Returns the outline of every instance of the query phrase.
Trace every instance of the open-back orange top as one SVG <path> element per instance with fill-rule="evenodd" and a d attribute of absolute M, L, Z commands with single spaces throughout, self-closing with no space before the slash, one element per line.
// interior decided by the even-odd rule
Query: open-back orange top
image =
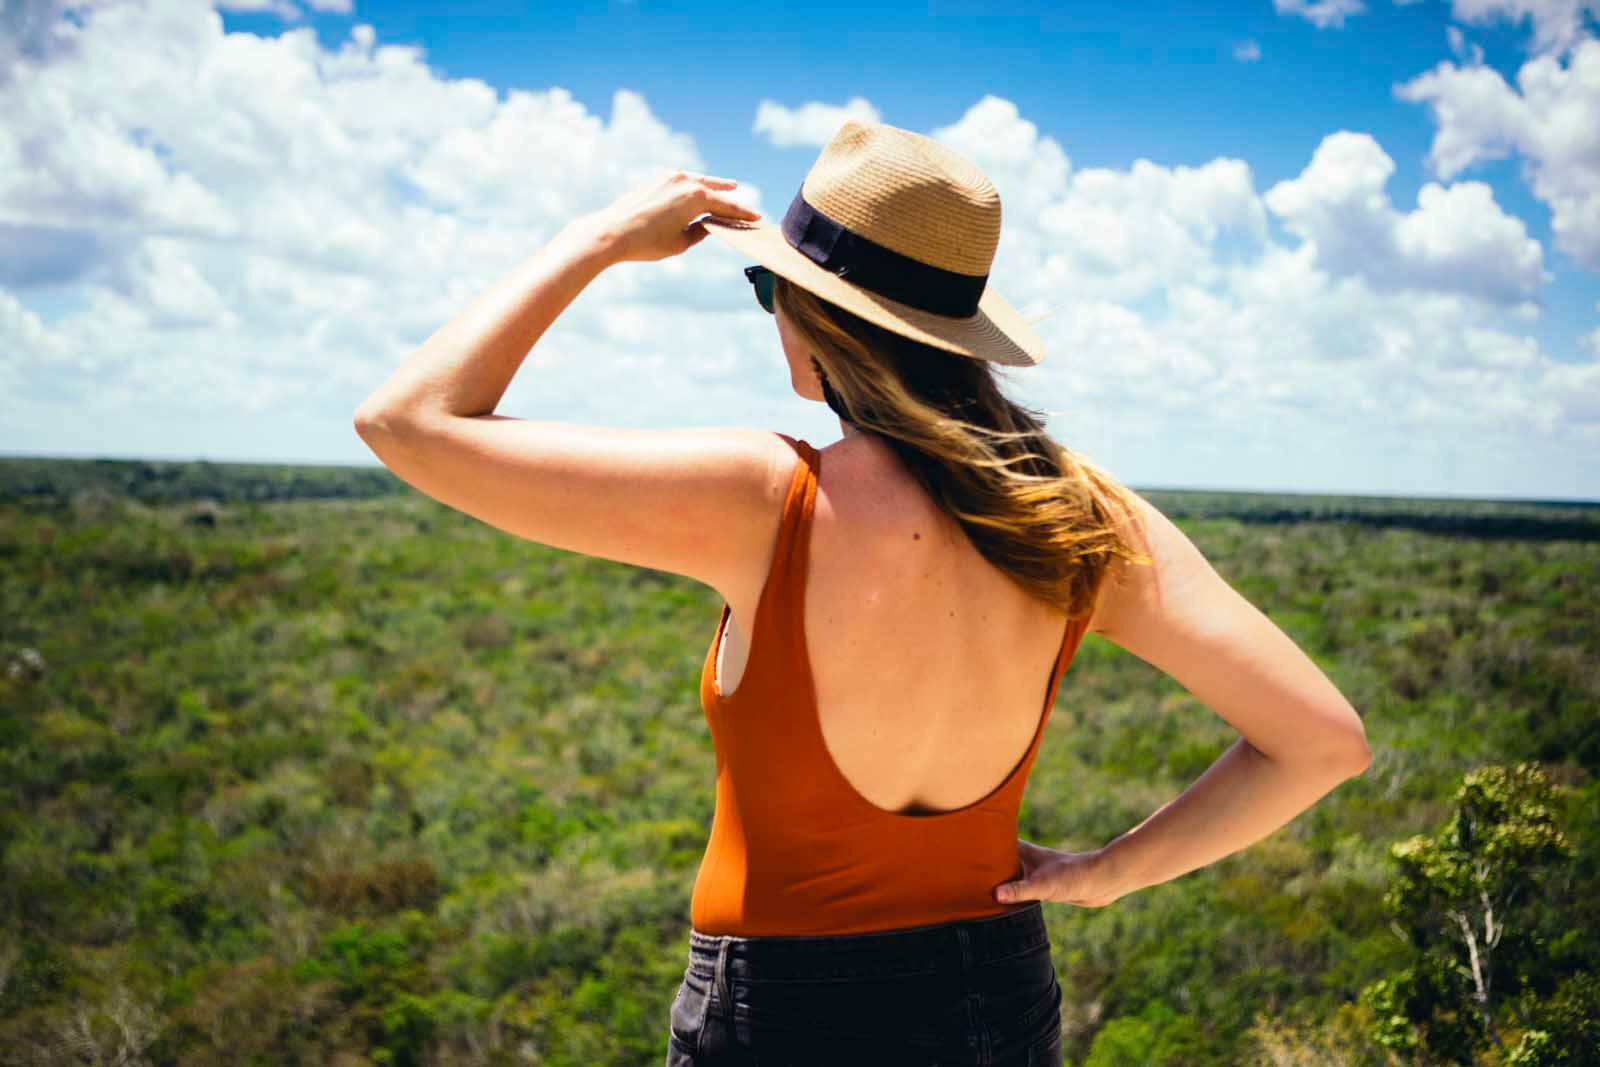
<path fill-rule="evenodd" d="M 801 456 L 786 496 L 774 557 L 753 620 L 748 663 L 731 697 L 723 698 L 716 689 L 716 663 L 729 612 L 726 602 L 703 666 L 699 693 L 716 752 L 716 797 L 710 838 L 693 887 L 690 922 L 701 933 L 746 936 L 823 935 L 878 931 L 1002 914 L 1028 905 L 994 900 L 995 886 L 1022 876 L 1016 825 L 1021 796 L 1064 672 L 1085 632 L 1088 618 L 1069 622 L 1051 674 L 1038 727 L 1024 756 L 1000 785 L 983 798 L 959 809 L 929 814 L 900 814 L 880 808 L 855 790 L 832 761 L 821 734 L 803 629 L 803 596 L 820 455 L 809 443 L 779 434 Z"/>

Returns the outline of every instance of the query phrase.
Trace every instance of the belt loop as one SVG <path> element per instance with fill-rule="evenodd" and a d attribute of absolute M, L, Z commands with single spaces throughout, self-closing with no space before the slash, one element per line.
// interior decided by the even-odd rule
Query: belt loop
<path fill-rule="evenodd" d="M 701 1021 L 695 1047 L 696 1056 L 704 1056 L 714 1049 L 708 1049 L 709 1035 L 713 1027 L 713 1000 L 720 1001 L 726 1006 L 727 998 L 725 978 L 725 963 L 729 939 L 728 935 L 718 935 L 718 947 L 715 961 L 712 966 L 712 989 L 709 990 L 702 1006 Z"/>
<path fill-rule="evenodd" d="M 728 1046 L 732 1046 L 735 1040 L 734 1033 L 733 1002 L 727 974 L 728 951 L 732 940 L 732 934 L 723 938 L 719 946 L 715 969 L 715 974 L 719 999 L 728 1037 Z"/>

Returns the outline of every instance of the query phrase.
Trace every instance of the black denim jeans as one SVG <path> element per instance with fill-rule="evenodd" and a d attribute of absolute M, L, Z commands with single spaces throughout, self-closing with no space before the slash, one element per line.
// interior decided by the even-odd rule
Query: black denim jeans
<path fill-rule="evenodd" d="M 887 1065 L 1062 1065 L 1060 991 L 1039 901 L 1000 916 L 865 934 L 789 937 L 710 936 L 692 929 L 688 965 L 671 1008 L 666 1067 L 874 1064 Z"/>

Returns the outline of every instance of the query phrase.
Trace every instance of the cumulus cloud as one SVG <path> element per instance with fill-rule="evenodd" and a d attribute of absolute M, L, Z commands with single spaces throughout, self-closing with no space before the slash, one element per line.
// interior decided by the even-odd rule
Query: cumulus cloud
<path fill-rule="evenodd" d="M 1534 339 L 1496 321 L 1520 311 L 1544 279 L 1539 247 L 1478 182 L 1425 186 L 1415 211 L 1399 212 L 1383 191 L 1395 165 L 1368 134 L 1328 137 L 1300 176 L 1260 196 L 1243 160 L 1216 159 L 1201 167 L 1166 166 L 1142 159 L 1125 169 L 1072 167 L 1064 149 L 1007 101 L 987 96 L 953 124 L 931 132 L 978 163 L 1000 188 L 1007 223 L 993 276 L 1003 293 L 1024 309 L 1052 309 L 1038 325 L 1051 354 L 1039 374 L 1055 384 L 1079 433 L 1102 411 L 1115 411 L 1120 434 L 1167 442 L 1176 427 L 1259 435 L 1272 426 L 1279 442 L 1298 434 L 1378 464 L 1394 461 L 1362 451 L 1372 442 L 1467 440 L 1472 433 L 1581 435 L 1600 443 L 1600 428 L 1577 419 L 1593 403 L 1595 363 L 1573 363 L 1550 355 Z M 1181 459 L 1165 451 L 1148 461 L 1165 470 L 1219 461 L 1200 441 Z M 1302 239 L 1292 248 L 1273 241 L 1266 222 L 1269 209 Z M 1454 463 L 1440 451 L 1427 462 Z"/>
<path fill-rule="evenodd" d="M 16 68 L 23 62 L 40 63 L 70 55 L 75 48 L 84 22 L 96 8 L 103 6 L 110 0 L 5 0 L 0 6 L 0 85 L 9 79 Z"/>
<path fill-rule="evenodd" d="M 868 122 L 880 121 L 880 113 L 865 99 L 857 95 L 841 107 L 813 101 L 791 109 L 771 100 L 763 100 L 759 103 L 751 132 L 765 137 L 772 144 L 779 147 L 804 146 L 822 146 L 829 142 L 847 117 Z"/>
<path fill-rule="evenodd" d="M 1273 0 L 1274 9 L 1278 14 L 1298 16 L 1306 19 L 1319 28 L 1342 27 L 1346 17 L 1362 13 L 1366 10 L 1362 0 Z"/>
<path fill-rule="evenodd" d="M 1293 232 L 1313 245 L 1317 266 L 1339 276 L 1359 275 L 1375 286 L 1462 292 L 1512 305 L 1531 300 L 1546 277 L 1540 244 L 1528 236 L 1522 220 L 1506 214 L 1494 201 L 1492 189 L 1482 182 L 1461 182 L 1447 188 L 1431 182 L 1421 187 L 1416 210 L 1404 214 L 1393 207 L 1385 190 L 1395 164 L 1370 135 L 1341 130 L 1324 138 L 1299 176 L 1279 183 L 1265 193 L 1265 203 Z"/>
<path fill-rule="evenodd" d="M 1241 62 L 1253 62 L 1260 59 L 1261 53 L 1259 46 L 1254 40 L 1245 40 L 1234 45 L 1232 52 L 1233 58 Z"/>
<path fill-rule="evenodd" d="M 1600 359 L 1600 327 L 1598 327 L 1582 338 L 1582 344 L 1587 351 L 1598 359 Z"/>
<path fill-rule="evenodd" d="M 303 6 L 291 0 L 215 0 L 214 6 L 222 10 L 267 13 L 273 14 L 287 21 L 296 21 L 304 16 Z M 306 0 L 304 6 L 318 12 L 340 14 L 351 14 L 353 10 L 352 0 Z"/>
<path fill-rule="evenodd" d="M 324 433 L 329 457 L 365 459 L 347 426 L 354 408 L 415 346 L 566 223 L 669 167 L 705 170 L 692 137 L 661 122 L 642 95 L 619 89 L 607 115 L 591 112 L 562 89 L 500 93 L 476 79 L 438 76 L 415 47 L 382 44 L 372 26 L 358 25 L 332 50 L 303 25 L 271 38 L 225 33 L 214 10 L 152 1 L 97 9 L 62 47 L 33 47 L 0 99 L 0 386 L 15 402 L 0 409 L 4 439 L 46 448 L 89 423 L 135 449 L 180 455 L 203 427 L 260 426 L 259 458 L 286 458 L 309 434 Z M 1407 471 L 1415 488 L 1478 459 L 1548 472 L 1600 443 L 1600 352 L 1552 354 L 1506 319 L 1539 281 L 1539 250 L 1478 182 L 1425 186 L 1413 211 L 1396 210 L 1385 191 L 1394 164 L 1366 134 L 1329 137 L 1297 177 L 1259 194 L 1247 161 L 1220 157 L 1194 167 L 1139 159 L 1126 167 L 1075 167 L 1067 151 L 1073 130 L 1044 131 L 1008 100 L 988 95 L 930 133 L 978 163 L 1000 188 L 1005 221 L 992 284 L 1039 323 L 1050 356 L 1018 386 L 1064 409 L 1063 438 L 1089 446 L 1102 418 L 1128 478 L 1217 485 L 1219 470 L 1249 480 L 1268 463 L 1322 464 L 1299 487 L 1383 489 Z M 546 334 L 506 398 L 509 413 L 636 425 L 681 425 L 723 410 L 754 426 L 794 419 L 771 319 L 754 308 L 730 250 L 708 240 L 684 257 L 604 272 Z M 1283 245 L 1269 224 L 1274 216 L 1296 240 Z"/>
<path fill-rule="evenodd" d="M 1550 207 L 1556 245 L 1584 266 L 1600 270 L 1600 40 L 1589 39 L 1575 48 L 1566 64 L 1554 55 L 1541 55 L 1528 60 L 1517 73 L 1518 90 L 1510 87 L 1495 69 L 1483 65 L 1459 66 L 1448 61 L 1394 88 L 1397 98 L 1430 105 L 1437 127 L 1428 158 L 1434 171 L 1447 180 L 1479 160 L 1498 159 L 1516 151 L 1524 160 L 1523 173 L 1535 195 Z"/>
<path fill-rule="evenodd" d="M 166 404 L 258 410 L 299 396 L 349 410 L 386 375 L 390 365 L 571 219 L 672 168 L 706 169 L 691 137 L 664 125 L 636 92 L 617 90 L 608 117 L 592 113 L 561 88 L 501 95 L 480 80 L 438 78 L 415 47 L 378 44 L 372 26 L 360 25 L 332 52 L 305 26 L 271 38 L 224 32 L 217 12 L 194 4 L 107 4 L 72 34 L 72 48 L 34 49 L 0 94 L 0 282 L 21 297 L 46 285 L 74 292 L 67 311 L 48 322 L 13 302 L 0 311 L 0 347 L 24 364 L 34 395 L 104 406 Z M 617 305 L 660 302 L 691 308 L 743 306 L 737 286 L 707 287 L 698 273 L 717 261 L 736 280 L 735 256 L 713 247 L 655 270 L 607 272 L 593 287 Z M 548 338 L 551 355 L 569 343 L 593 360 L 616 354 L 616 365 L 648 357 L 636 347 L 623 354 L 591 302 L 579 301 Z M 690 375 L 724 365 L 728 353 L 681 336 Z M 675 332 L 662 323 L 652 333 L 664 344 Z M 741 194 L 756 207 L 761 191 L 749 185 Z"/>
<path fill-rule="evenodd" d="M 1047 247 L 1045 263 L 1049 273 L 1075 277 L 1077 287 L 1119 300 L 1136 300 L 1179 280 L 1206 284 L 1215 280 L 1219 269 L 1214 246 L 1221 232 L 1230 231 L 1259 241 L 1265 231 L 1265 215 L 1255 194 L 1249 165 L 1237 159 L 1215 159 L 1200 167 L 1165 167 L 1140 158 L 1127 170 L 1088 168 L 1074 173 L 1067 194 L 1039 215 L 1037 230 Z"/>
<path fill-rule="evenodd" d="M 1590 35 L 1587 25 L 1588 18 L 1600 18 L 1600 0 L 1453 0 L 1452 15 L 1459 20 L 1476 23 L 1484 23 L 1505 20 L 1518 24 L 1530 20 L 1533 28 L 1530 46 L 1533 51 L 1564 53 Z"/>
<path fill-rule="evenodd" d="M 1462 31 L 1458 27 L 1451 25 L 1446 28 L 1447 41 L 1453 54 L 1465 65 L 1477 65 L 1482 63 L 1484 58 L 1484 50 L 1476 44 L 1468 41 Z"/>

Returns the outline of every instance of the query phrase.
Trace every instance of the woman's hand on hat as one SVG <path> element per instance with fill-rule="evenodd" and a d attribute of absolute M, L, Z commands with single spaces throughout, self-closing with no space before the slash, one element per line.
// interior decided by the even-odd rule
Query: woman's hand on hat
<path fill-rule="evenodd" d="M 615 262 L 655 261 L 681 254 L 705 238 L 708 232 L 702 223 L 692 221 L 708 213 L 750 222 L 761 218 L 761 214 L 735 201 L 728 193 L 737 186 L 737 181 L 679 170 L 668 173 L 658 180 L 629 192 L 591 216 Z"/>
<path fill-rule="evenodd" d="M 1018 849 L 1023 869 L 1022 877 L 996 887 L 995 900 L 1006 903 L 1033 901 L 1045 901 L 1071 904 L 1084 907 L 1103 907 L 1124 895 L 1133 887 L 1119 886 L 1109 870 L 1102 850 L 1078 853 L 1057 851 L 1018 838 Z"/>

